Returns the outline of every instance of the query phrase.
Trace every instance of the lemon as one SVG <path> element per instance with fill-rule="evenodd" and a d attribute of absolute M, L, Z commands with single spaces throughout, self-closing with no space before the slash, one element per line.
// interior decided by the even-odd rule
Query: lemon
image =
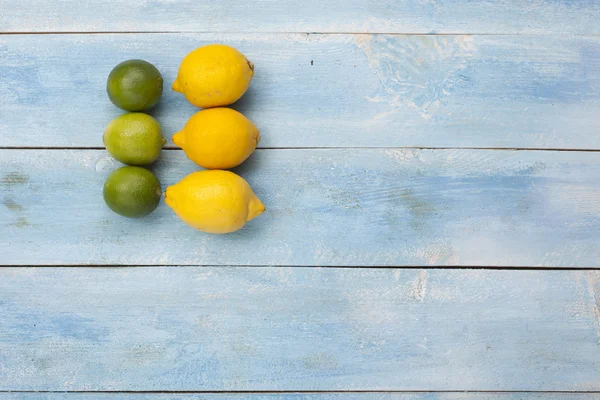
<path fill-rule="evenodd" d="M 235 167 L 245 161 L 255 149 L 260 139 L 259 131 L 252 122 L 239 112 L 229 108 L 214 108 L 200 111 L 193 115 L 182 130 L 173 136 L 173 141 L 178 147 L 182 148 L 190 159 L 200 166 L 210 169 L 227 169 Z"/>
<path fill-rule="evenodd" d="M 159 203 L 162 192 L 159 180 L 155 177 L 153 173 L 141 167 L 125 166 L 114 171 L 108 176 L 103 189 L 103 197 L 108 207 L 113 211 L 125 217 L 136 218 L 144 216 L 150 213 L 156 209 Z"/>
<path fill-rule="evenodd" d="M 104 133 L 103 138 L 104 143 L 109 153 L 117 160 L 125 164 L 132 165 L 148 165 L 155 161 L 159 156 L 162 148 L 167 140 L 163 137 L 160 125 L 157 120 L 150 116 L 142 113 L 127 113 L 116 118 L 109 123 Z"/>
<path fill-rule="evenodd" d="M 163 91 L 163 79 L 160 73 L 156 67 L 150 63 L 143 60 L 128 60 L 117 65 L 110 73 L 107 82 L 107 91 L 109 98 L 113 104 L 120 108 L 130 111 L 143 111 L 152 108 L 159 100 Z"/>
<path fill-rule="evenodd" d="M 172 86 L 173 90 L 184 94 L 187 100 L 196 107 L 207 108 L 229 105 L 237 101 L 247 90 L 254 74 L 254 65 L 240 52 L 234 48 L 223 44 L 212 44 L 198 48 L 187 55 L 180 64 L 177 77 Z"/>
<path fill-rule="evenodd" d="M 255 194 L 249 185 L 244 179 L 232 172 L 220 170 L 205 170 L 192 173 L 176 184 L 166 189 L 165 202 L 187 224 L 202 231 L 215 234 L 221 234 L 233 232 L 240 229 L 249 221 L 264 212 L 265 207 Z"/>

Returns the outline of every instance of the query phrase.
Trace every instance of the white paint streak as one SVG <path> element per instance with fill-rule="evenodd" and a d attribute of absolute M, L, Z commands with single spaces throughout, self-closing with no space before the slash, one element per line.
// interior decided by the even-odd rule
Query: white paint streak
<path fill-rule="evenodd" d="M 105 172 L 111 170 L 115 168 L 117 163 L 116 162 L 110 155 L 106 154 L 101 157 L 95 164 L 95 168 L 97 172 Z"/>
<path fill-rule="evenodd" d="M 599 345 L 600 343 L 600 293 L 597 292 L 597 288 L 600 287 L 600 272 L 596 271 L 587 271 L 586 275 L 588 291 L 592 301 L 589 302 L 590 308 L 590 312 L 593 319 L 593 323 L 597 334 L 598 340 Z"/>
<path fill-rule="evenodd" d="M 429 265 L 457 265 L 460 263 L 459 254 L 454 246 L 447 240 L 437 240 L 426 246 L 415 248 L 406 248 L 403 253 L 410 257 L 412 259 L 416 259 L 420 262 Z"/>
<path fill-rule="evenodd" d="M 400 162 L 410 162 L 416 160 L 420 160 L 420 154 L 419 150 L 413 149 L 387 149 L 383 152 L 390 158 Z"/>
<path fill-rule="evenodd" d="M 419 276 L 413 282 L 412 287 L 409 293 L 415 299 L 420 302 L 424 301 L 427 291 L 427 270 L 421 270 Z"/>
<path fill-rule="evenodd" d="M 383 102 L 389 104 L 397 111 L 403 108 L 413 109 L 425 120 L 432 118 L 443 106 L 462 81 L 461 72 L 468 68 L 476 52 L 473 36 L 416 36 L 408 38 L 388 37 L 364 35 L 354 35 L 355 44 L 367 55 L 369 67 L 374 71 L 381 83 L 383 89 L 374 95 L 365 98 L 370 102 Z M 391 117 L 394 113 L 387 110 L 373 118 L 372 122 Z"/>

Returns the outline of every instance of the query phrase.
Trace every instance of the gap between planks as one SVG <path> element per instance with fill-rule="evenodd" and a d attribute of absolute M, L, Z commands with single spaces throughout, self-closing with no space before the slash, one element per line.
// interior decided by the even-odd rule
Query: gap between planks
<path fill-rule="evenodd" d="M 278 391 L 262 390 L 264 391 L 126 391 L 46 391 L 42 390 L 20 391 L 12 391 L 0 390 L 0 393 L 30 393 L 51 394 L 55 393 L 66 394 L 72 393 L 73 394 L 349 394 L 353 393 L 374 394 L 411 394 L 434 393 L 438 394 L 453 393 L 511 394 L 525 393 L 534 394 L 600 394 L 600 391 L 548 391 L 514 390 L 495 390 L 491 391 L 483 390 L 445 390 L 441 391 L 425 390 L 410 390 L 406 391 L 384 390 L 327 390 L 305 391 L 286 390 Z"/>
<path fill-rule="evenodd" d="M 333 150 L 356 149 L 368 149 L 366 150 L 381 149 L 414 150 L 483 150 L 487 151 L 491 150 L 500 151 L 536 151 L 559 152 L 600 152 L 600 149 L 570 148 L 543 148 L 511 147 L 439 147 L 417 146 L 326 146 L 300 146 L 298 147 L 259 147 L 255 150 Z M 58 147 L 38 146 L 31 146 L 27 147 L 17 146 L 0 146 L 0 150 L 70 150 L 74 151 L 83 150 L 105 150 L 104 146 L 76 147 L 70 147 L 62 146 Z M 163 150 L 170 151 L 182 151 L 182 149 L 173 147 L 164 147 Z"/>
<path fill-rule="evenodd" d="M 521 36 L 538 37 L 543 36 L 550 37 L 555 36 L 566 37 L 598 37 L 600 34 L 576 33 L 570 34 L 548 33 L 499 33 L 485 32 L 479 33 L 457 32 L 446 32 L 442 33 L 432 32 L 427 33 L 397 32 L 373 32 L 351 31 L 230 31 L 226 30 L 208 31 L 179 30 L 175 31 L 46 31 L 42 32 L 30 31 L 14 31 L 0 32 L 0 35 L 104 35 L 102 34 L 111 35 L 161 34 L 234 34 L 279 35 L 375 35 L 398 36 Z"/>
<path fill-rule="evenodd" d="M 0 265 L 0 269 L 5 268 L 100 268 L 111 269 L 134 268 L 161 268 L 165 267 L 176 268 L 316 268 L 339 269 L 371 269 L 375 270 L 380 269 L 417 270 L 423 269 L 430 270 L 484 270 L 535 271 L 600 271 L 600 267 L 552 267 L 546 266 L 542 267 L 528 266 L 462 266 L 460 265 L 452 266 L 347 266 L 309 265 L 262 265 L 230 264 L 226 265 L 204 264 L 193 264 L 188 265 L 176 264 L 68 264 L 42 264 L 20 265 L 16 264 Z"/>

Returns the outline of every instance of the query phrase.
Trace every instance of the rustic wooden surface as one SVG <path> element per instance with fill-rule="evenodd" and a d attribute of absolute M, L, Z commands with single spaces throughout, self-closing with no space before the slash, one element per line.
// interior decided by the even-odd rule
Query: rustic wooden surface
<path fill-rule="evenodd" d="M 218 2 L 174 0 L 133 0 L 123 3 L 112 0 L 100 0 L 92 2 L 39 0 L 26 2 L 0 0 L 0 31 L 5 32 L 128 32 L 137 31 L 156 32 L 190 31 L 199 32 L 350 32 L 416 33 L 427 34 L 431 33 L 526 34 L 599 34 L 600 30 L 597 22 L 600 6 L 596 0 L 489 0 L 479 1 L 457 0 L 335 0 L 331 1 L 307 0 L 300 5 L 295 0 L 230 0 Z"/>
<path fill-rule="evenodd" d="M 4 147 L 100 147 L 103 130 L 110 120 L 123 112 L 108 102 L 105 93 L 106 77 L 112 68 L 124 59 L 143 58 L 155 63 L 165 77 L 166 87 L 163 99 L 153 114 L 158 117 L 168 137 L 180 129 L 196 110 L 183 96 L 170 90 L 180 60 L 191 50 L 205 43 L 225 42 L 240 48 L 256 65 L 256 74 L 249 91 L 236 106 L 261 128 L 261 147 L 375 147 L 388 146 L 600 149 L 598 130 L 600 101 L 600 36 L 574 36 L 436 35 L 425 36 L 286 34 L 109 34 L 103 35 L 0 35 L 0 75 L 0 130 L 11 133 L 0 136 L 0 145 Z"/>
<path fill-rule="evenodd" d="M 165 204 L 145 219 L 129 220 L 112 213 L 105 205 L 101 194 L 102 186 L 109 173 L 120 166 L 103 150 L 0 150 L 5 172 L 0 177 L 3 211 L 0 218 L 6 237 L 0 245 L 3 265 L 132 264 L 343 266 L 509 266 L 594 268 L 600 256 L 600 152 L 465 150 L 349 149 L 258 150 L 237 172 L 248 180 L 267 207 L 266 213 L 235 234 L 220 236 L 202 234 L 184 225 Z M 153 167 L 165 188 L 198 168 L 180 151 L 163 151 L 160 161 Z"/>
<path fill-rule="evenodd" d="M 248 391 L 377 390 L 600 390 L 600 354 L 597 297 L 600 287 L 598 271 L 524 271 L 326 268 L 239 267 L 166 267 L 114 268 L 0 268 L 0 287 L 3 321 L 1 348 L 3 370 L 15 373 L 0 375 L 0 386 L 6 390 L 149 391 L 240 390 Z"/>
<path fill-rule="evenodd" d="M 600 399 L 600 38 L 600 3 L 593 0 L 483 0 L 348 0 L 344 1 L 228 0 L 217 2 L 177 0 L 24 1 L 0 0 L 0 400 L 135 400 L 433 400 Z M 252 119 L 261 130 L 261 148 L 237 171 L 249 180 L 268 210 L 233 236 L 208 236 L 184 226 L 164 204 L 145 220 L 125 220 L 107 210 L 100 195 L 105 177 L 120 165 L 103 150 L 101 136 L 108 121 L 122 113 L 109 102 L 104 89 L 107 75 L 117 62 L 140 57 L 156 64 L 165 78 L 165 94 L 155 111 L 168 140 L 196 110 L 170 89 L 179 61 L 190 50 L 210 42 L 224 42 L 240 48 L 258 67 L 249 93 L 234 106 Z M 170 143 L 153 169 L 166 187 L 198 168 Z"/>

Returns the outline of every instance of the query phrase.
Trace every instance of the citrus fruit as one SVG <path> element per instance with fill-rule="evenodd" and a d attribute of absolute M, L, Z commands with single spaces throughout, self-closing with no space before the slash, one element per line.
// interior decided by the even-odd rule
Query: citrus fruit
<path fill-rule="evenodd" d="M 103 138 L 104 144 L 109 153 L 117 160 L 125 164 L 132 165 L 148 165 L 155 161 L 159 156 L 162 148 L 167 140 L 163 137 L 160 125 L 157 120 L 147 114 L 139 113 L 127 113 L 116 118 L 109 123 L 104 133 Z"/>
<path fill-rule="evenodd" d="M 157 104 L 162 94 L 163 88 L 163 79 L 157 68 L 149 62 L 142 60 L 129 60 L 121 63 L 114 67 L 110 73 L 107 82 L 107 92 L 111 102 L 118 107 L 128 111 L 142 111 L 150 109 Z"/>
<path fill-rule="evenodd" d="M 213 108 L 200 111 L 193 115 L 182 130 L 173 136 L 173 142 L 185 151 L 186 155 L 197 164 L 207 169 L 226 169 L 235 167 L 245 161 L 255 149 L 260 139 L 260 135 L 256 126 L 242 114 L 230 108 Z"/>
<path fill-rule="evenodd" d="M 167 188 L 165 196 L 165 203 L 187 224 L 202 231 L 215 234 L 221 234 L 233 232 L 242 228 L 246 223 L 265 211 L 265 207 L 255 194 L 249 185 L 244 179 L 232 172 L 220 170 L 205 170 L 192 173 L 176 184 Z"/>
<path fill-rule="evenodd" d="M 207 108 L 229 105 L 237 101 L 247 90 L 254 74 L 254 65 L 240 52 L 234 48 L 223 44 L 212 44 L 198 48 L 187 55 L 180 64 L 177 77 L 172 86 L 173 90 L 184 94 L 187 100 L 196 107 Z"/>
<path fill-rule="evenodd" d="M 130 166 L 126 166 L 113 171 L 108 177 L 104 185 L 103 192 L 103 196 L 106 203 L 109 208 L 116 213 L 126 217 L 133 218 L 142 217 L 154 211 L 160 202 L 161 193 L 161 188 L 159 180 L 148 170 L 141 167 Z"/>

